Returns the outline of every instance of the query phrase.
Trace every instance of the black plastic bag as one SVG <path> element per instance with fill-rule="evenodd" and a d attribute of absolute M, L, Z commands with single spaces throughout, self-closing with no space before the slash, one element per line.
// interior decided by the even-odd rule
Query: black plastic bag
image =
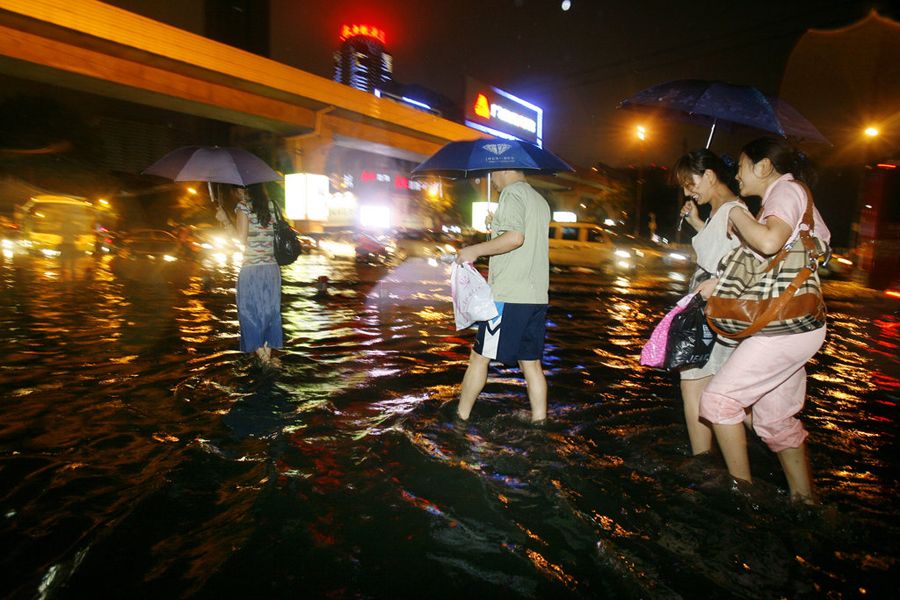
<path fill-rule="evenodd" d="M 675 316 L 671 322 L 666 345 L 666 354 L 664 368 L 671 370 L 692 367 L 696 368 L 701 367 L 708 361 L 716 339 L 715 335 L 708 326 L 705 314 L 706 301 L 697 293 L 691 300 L 683 311 Z"/>

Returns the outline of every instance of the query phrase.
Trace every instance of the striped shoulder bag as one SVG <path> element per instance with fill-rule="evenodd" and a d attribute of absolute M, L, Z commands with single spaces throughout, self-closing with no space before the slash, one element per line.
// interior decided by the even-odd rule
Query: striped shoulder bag
<path fill-rule="evenodd" d="M 811 331 L 825 325 L 826 311 L 817 270 L 820 260 L 830 257 L 830 250 L 825 242 L 814 236 L 813 201 L 809 189 L 804 185 L 807 196 L 807 205 L 797 237 L 767 261 L 760 261 L 749 248 L 741 245 L 723 259 L 720 278 L 706 306 L 706 316 L 711 329 L 719 336 L 734 339 L 741 339 L 755 334 L 766 335 L 779 335 Z"/>

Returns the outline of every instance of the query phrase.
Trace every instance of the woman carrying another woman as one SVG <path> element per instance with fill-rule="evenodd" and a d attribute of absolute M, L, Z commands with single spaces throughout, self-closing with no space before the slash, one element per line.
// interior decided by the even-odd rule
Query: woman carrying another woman
<path fill-rule="evenodd" d="M 692 239 L 692 245 L 697 258 L 698 267 L 688 288 L 695 293 L 698 285 L 714 276 L 723 257 L 740 245 L 740 240 L 728 233 L 729 215 L 734 207 L 743 206 L 736 193 L 736 184 L 730 170 L 719 156 L 705 149 L 690 152 L 678 159 L 672 169 L 672 176 L 688 198 L 681 211 L 681 216 L 698 232 Z M 687 427 L 693 456 L 709 452 L 712 447 L 713 432 L 708 423 L 700 420 L 699 409 L 701 393 L 714 375 L 730 355 L 735 343 L 718 339 L 707 363 L 700 367 L 681 370 L 681 389 Z M 708 204 L 711 210 L 707 221 L 700 220 L 698 206 Z"/>
<path fill-rule="evenodd" d="M 781 335 L 754 335 L 744 339 L 701 394 L 700 415 L 711 423 L 731 477 L 750 482 L 751 476 L 743 422 L 746 407 L 752 410 L 753 428 L 763 441 L 777 454 L 785 474 L 792 499 L 813 503 L 812 481 L 805 445 L 807 433 L 796 416 L 804 405 L 806 390 L 805 363 L 822 347 L 827 329 L 823 326 L 812 331 Z M 763 197 L 758 220 L 745 209 L 731 210 L 730 221 L 745 245 L 762 257 L 771 257 L 798 235 L 800 224 L 810 198 L 805 184 L 810 184 L 811 173 L 805 157 L 780 138 L 760 138 L 745 146 L 739 158 L 737 178 L 742 195 Z M 830 234 L 819 213 L 814 210 L 814 236 L 829 243 Z M 712 290 L 706 288 L 701 292 L 707 297 Z"/>
<path fill-rule="evenodd" d="M 244 247 L 243 260 L 236 285 L 236 296 L 240 329 L 240 351 L 245 352 L 254 352 L 263 365 L 279 367 L 281 362 L 271 354 L 272 349 L 282 349 L 281 292 L 281 272 L 274 256 L 274 211 L 279 209 L 269 199 L 261 183 L 236 189 L 238 201 L 235 207 L 236 219 L 236 234 Z M 216 216 L 223 225 L 231 226 L 230 221 L 221 206 Z"/>

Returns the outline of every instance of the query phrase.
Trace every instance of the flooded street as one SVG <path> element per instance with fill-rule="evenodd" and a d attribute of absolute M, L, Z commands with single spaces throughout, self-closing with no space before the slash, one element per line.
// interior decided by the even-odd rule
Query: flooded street
<path fill-rule="evenodd" d="M 0 430 L 1 596 L 21 598 L 130 597 L 304 597 L 739 598 L 888 597 L 894 593 L 900 528 L 897 518 L 897 402 L 900 391 L 898 302 L 848 282 L 830 281 L 824 286 L 830 312 L 828 342 L 811 364 L 805 422 L 821 509 L 792 508 L 777 458 L 753 435 L 749 440 L 755 484 L 750 492 L 731 491 L 721 458 L 691 459 L 677 388 L 667 374 L 636 366 L 641 346 L 658 318 L 685 291 L 685 274 L 661 272 L 629 277 L 584 273 L 553 273 L 545 364 L 550 393 L 550 423 L 536 428 L 529 424 L 524 382 L 516 370 L 495 369 L 468 425 L 454 424 L 455 398 L 475 332 L 454 332 L 445 267 L 414 258 L 394 268 L 364 266 L 311 253 L 284 270 L 283 309 L 286 344 L 281 371 L 263 370 L 239 354 L 233 268 L 200 267 L 177 282 L 121 280 L 104 261 L 82 264 L 66 275 L 52 259 L 15 259 L 0 263 L 0 324 L 4 333 Z M 333 282 L 330 297 L 317 300 L 312 283 L 323 274 Z"/>

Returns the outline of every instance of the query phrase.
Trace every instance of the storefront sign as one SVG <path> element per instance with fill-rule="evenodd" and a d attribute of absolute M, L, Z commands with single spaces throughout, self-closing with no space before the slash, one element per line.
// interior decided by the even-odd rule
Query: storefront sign
<path fill-rule="evenodd" d="M 425 189 L 426 184 L 420 181 L 410 179 L 404 175 L 386 173 L 368 170 L 362 170 L 359 175 L 358 180 L 360 184 L 369 183 L 375 183 L 390 184 L 394 188 L 400 190 L 406 190 L 419 191 Z M 349 174 L 345 174 L 343 180 L 347 189 L 353 189 L 354 185 L 354 180 L 353 176 Z"/>
<path fill-rule="evenodd" d="M 285 194 L 286 214 L 288 218 L 296 220 L 324 221 L 328 219 L 329 181 L 325 175 L 305 173 L 285 174 Z"/>
<path fill-rule="evenodd" d="M 543 138 L 542 123 L 542 109 L 500 89 L 479 82 L 468 77 L 467 84 L 465 120 L 466 125 L 495 136 L 532 142 L 541 147 Z"/>

